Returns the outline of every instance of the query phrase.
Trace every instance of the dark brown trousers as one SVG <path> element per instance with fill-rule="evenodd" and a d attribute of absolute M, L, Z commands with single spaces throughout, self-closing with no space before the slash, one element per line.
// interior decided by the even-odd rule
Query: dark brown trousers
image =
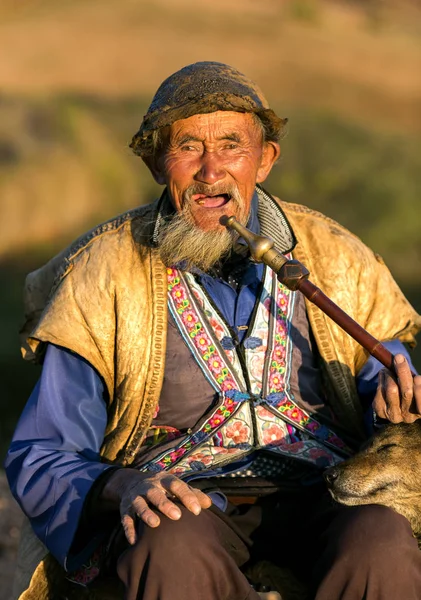
<path fill-rule="evenodd" d="M 299 493 L 278 493 L 265 498 L 252 505 L 229 506 L 225 514 L 214 507 L 195 516 L 184 508 L 180 521 L 172 521 L 162 516 L 160 527 L 152 529 L 139 523 L 139 541 L 131 548 L 121 535 L 114 549 L 116 557 L 115 567 L 119 578 L 125 584 L 125 600 L 258 600 L 258 596 L 240 569 L 254 561 L 266 559 L 278 565 L 291 568 L 298 577 L 308 585 L 309 598 L 316 600 L 421 600 L 421 555 L 407 520 L 390 509 L 375 505 L 356 507 L 339 507 L 331 502 L 321 488 L 314 486 Z"/>

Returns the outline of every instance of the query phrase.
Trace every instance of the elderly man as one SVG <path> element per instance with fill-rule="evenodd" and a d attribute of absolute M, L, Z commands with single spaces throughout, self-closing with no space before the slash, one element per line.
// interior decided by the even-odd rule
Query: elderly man
<path fill-rule="evenodd" d="M 373 412 L 393 422 L 411 422 L 421 414 L 421 377 L 413 377 L 401 341 L 412 342 L 421 320 L 402 295 L 382 261 L 339 224 L 307 208 L 281 202 L 260 188 L 280 154 L 279 140 L 285 121 L 276 116 L 254 83 L 229 66 L 210 62 L 191 65 L 170 76 L 160 87 L 130 147 L 145 161 L 156 181 L 166 187 L 159 201 L 122 215 L 94 229 L 28 279 L 25 357 L 43 359 L 43 372 L 16 429 L 6 463 L 10 485 L 42 545 L 24 555 L 36 570 L 21 599 L 59 597 L 60 574 L 85 585 L 105 574 L 120 580 L 126 600 L 241 600 L 259 598 L 242 570 L 261 558 L 289 568 L 308 586 L 309 596 L 318 600 L 417 599 L 421 598 L 421 556 L 406 519 L 385 507 L 369 506 L 339 509 L 328 502 L 320 477 L 323 469 L 347 456 L 365 436 L 364 416 Z M 272 236 L 278 249 L 292 254 L 309 267 L 314 281 L 375 336 L 388 342 L 395 355 L 397 378 L 384 371 L 377 385 L 380 366 L 316 308 L 278 282 L 272 270 L 251 260 L 247 246 L 221 224 L 221 216 L 233 215 L 253 231 Z"/>

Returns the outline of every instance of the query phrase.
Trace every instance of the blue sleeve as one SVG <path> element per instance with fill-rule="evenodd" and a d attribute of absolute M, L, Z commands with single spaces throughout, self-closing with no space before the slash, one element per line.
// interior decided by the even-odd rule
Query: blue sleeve
<path fill-rule="evenodd" d="M 96 371 L 82 358 L 56 346 L 48 345 L 41 377 L 33 391 L 18 423 L 6 460 L 5 467 L 12 493 L 29 519 L 36 534 L 68 572 L 79 567 L 100 541 L 95 539 L 76 556 L 72 556 L 70 550 L 82 513 L 84 502 L 94 481 L 111 466 L 100 462 L 99 452 L 103 439 L 107 418 L 103 383 Z"/>
<path fill-rule="evenodd" d="M 371 434 L 373 427 L 373 415 L 371 405 L 377 389 L 378 379 L 378 374 L 384 367 L 378 360 L 370 356 L 358 375 L 356 379 L 357 388 L 359 396 L 365 408 L 365 421 L 367 432 Z M 416 372 L 408 352 L 402 343 L 398 340 L 394 340 L 389 342 L 383 342 L 383 345 L 394 355 L 399 354 L 403 354 L 408 361 L 410 366 L 414 373 Z"/>

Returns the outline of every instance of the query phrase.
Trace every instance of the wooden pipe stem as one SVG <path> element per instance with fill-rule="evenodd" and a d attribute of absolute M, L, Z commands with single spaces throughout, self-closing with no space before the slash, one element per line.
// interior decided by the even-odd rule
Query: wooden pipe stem
<path fill-rule="evenodd" d="M 379 341 L 368 332 L 353 319 L 327 296 L 315 285 L 307 279 L 303 279 L 297 287 L 304 295 L 307 299 L 317 306 L 373 356 L 387 368 L 394 372 L 393 361 L 394 357 L 390 351 Z"/>
<path fill-rule="evenodd" d="M 235 217 L 222 217 L 221 223 L 228 228 L 237 231 L 245 240 L 249 246 L 252 258 L 257 262 L 262 262 L 267 265 L 276 273 L 279 280 L 287 287 L 292 290 L 300 290 L 308 300 L 317 306 L 328 316 L 388 369 L 394 371 L 393 361 L 394 357 L 390 351 L 379 341 L 370 334 L 338 306 L 315 285 L 308 280 L 309 272 L 299 261 L 289 259 L 274 248 L 274 242 L 269 238 L 255 234 L 236 221 Z"/>

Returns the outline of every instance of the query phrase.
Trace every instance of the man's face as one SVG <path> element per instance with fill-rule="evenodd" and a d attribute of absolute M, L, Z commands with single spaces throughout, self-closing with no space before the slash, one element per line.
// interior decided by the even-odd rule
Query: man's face
<path fill-rule="evenodd" d="M 158 182 L 167 185 L 173 205 L 178 212 L 187 208 L 196 226 L 206 232 L 222 228 L 219 221 L 222 215 L 234 215 L 245 224 L 248 217 L 255 184 L 265 180 L 279 154 L 279 146 L 272 142 L 263 144 L 261 129 L 251 114 L 225 111 L 220 111 L 212 113 L 196 115 L 189 118 L 177 121 L 170 128 L 164 151 L 151 169 Z"/>

